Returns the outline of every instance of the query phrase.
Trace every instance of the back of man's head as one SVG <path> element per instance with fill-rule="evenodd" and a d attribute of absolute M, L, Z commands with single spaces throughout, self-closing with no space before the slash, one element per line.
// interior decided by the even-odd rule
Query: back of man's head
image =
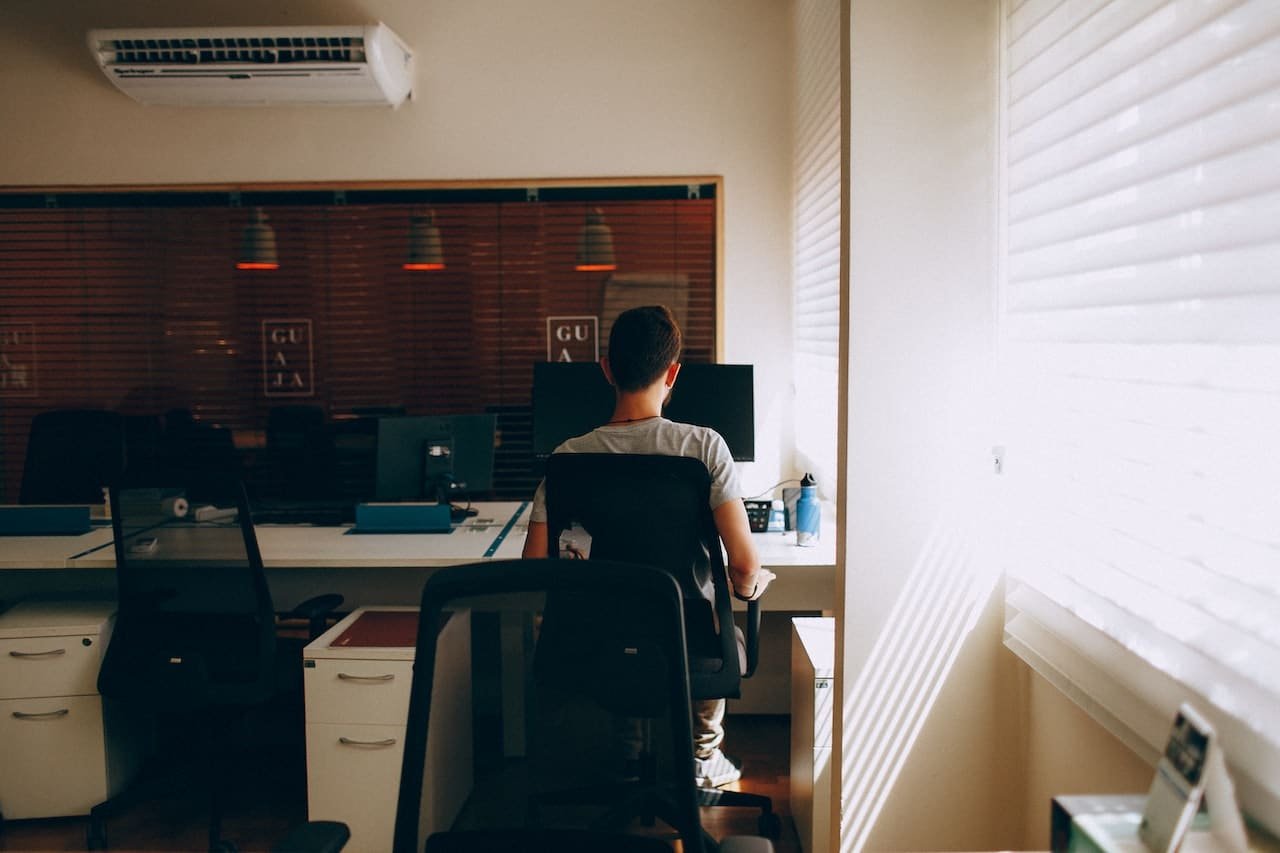
<path fill-rule="evenodd" d="M 668 367 L 679 359 L 682 343 L 682 335 L 673 315 L 666 306 L 640 306 L 623 312 L 615 320 L 610 333 L 608 347 L 608 363 L 615 385 L 620 391 L 633 392 L 648 387 L 665 372 Z"/>

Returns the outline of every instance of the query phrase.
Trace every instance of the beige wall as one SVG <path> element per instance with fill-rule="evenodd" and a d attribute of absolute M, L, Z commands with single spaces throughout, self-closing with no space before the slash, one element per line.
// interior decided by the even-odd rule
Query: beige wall
<path fill-rule="evenodd" d="M 1141 793 L 1147 790 L 1152 780 L 1153 768 L 1097 723 L 1055 687 L 1028 667 L 1019 664 L 1019 675 L 1027 700 L 1028 739 L 1026 745 L 1026 819 L 1024 845 L 1044 847 L 1049 840 L 1049 802 L 1053 796 L 1061 794 Z"/>
<path fill-rule="evenodd" d="M 691 3 L 684 0 L 541 0 L 535 3 L 488 0 L 193 0 L 179 4 L 157 0 L 6 0 L 0 7 L 0 33 L 8 47 L 0 59 L 0 186 L 403 179 L 407 180 L 718 175 L 724 178 L 724 359 L 754 362 L 757 373 L 757 462 L 744 468 L 745 489 L 763 491 L 791 464 L 780 449 L 790 447 L 790 263 L 789 4 L 772 0 Z M 117 92 L 94 66 L 84 38 L 90 27 L 357 23 L 383 19 L 412 47 L 418 60 L 414 101 L 398 109 L 284 107 L 232 109 L 143 107 Z"/>
<path fill-rule="evenodd" d="M 1045 849 L 1048 841 L 1049 799 L 1058 793 L 1144 790 L 1152 770 L 1002 646 L 1003 586 L 999 579 L 999 485 L 990 454 L 998 439 L 992 385 L 998 241 L 998 2 L 994 0 L 850 0 L 850 57 L 847 222 L 847 448 L 844 460 L 846 504 L 840 653 L 843 791 L 843 850 Z"/>
<path fill-rule="evenodd" d="M 843 850 L 995 849 L 1013 847 L 1020 832 L 1016 778 L 1020 744 L 1013 736 L 1020 700 L 1001 649 L 1001 603 L 990 548 L 992 401 L 989 393 L 994 337 L 996 94 L 996 7 L 990 0 L 851 0 L 847 224 L 849 236 L 847 296 L 849 319 L 845 542 L 844 622 L 839 670 L 846 686 L 842 696 Z"/>

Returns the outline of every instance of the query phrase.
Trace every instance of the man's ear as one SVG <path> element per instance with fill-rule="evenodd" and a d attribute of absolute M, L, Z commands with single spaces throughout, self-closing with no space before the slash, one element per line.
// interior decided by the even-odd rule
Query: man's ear
<path fill-rule="evenodd" d="M 599 360 L 599 364 L 606 379 L 611 386 L 615 385 L 608 363 L 607 357 L 603 357 Z"/>
<path fill-rule="evenodd" d="M 674 362 L 667 369 L 664 382 L 667 388 L 673 387 L 681 367 L 680 362 Z"/>

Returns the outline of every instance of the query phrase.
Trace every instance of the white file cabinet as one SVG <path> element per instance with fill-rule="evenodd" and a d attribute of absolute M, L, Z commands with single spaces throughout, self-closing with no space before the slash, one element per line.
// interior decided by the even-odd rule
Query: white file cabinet
<path fill-rule="evenodd" d="M 114 602 L 40 602 L 18 604 L 0 616 L 0 818 L 18 819 L 81 815 L 119 790 L 133 773 L 138 755 L 124 725 L 116 725 L 98 693 L 96 683 L 102 657 L 109 640 Z"/>
<path fill-rule="evenodd" d="M 834 650 L 835 620 L 827 617 L 795 617 L 793 621 L 791 668 L 791 741 L 790 760 L 791 806 L 802 850 L 806 853 L 827 853 L 831 848 L 829 838 L 831 783 L 831 725 L 834 706 Z"/>
<path fill-rule="evenodd" d="M 384 614 L 416 614 L 416 607 L 369 607 L 356 610 L 306 647 L 304 654 L 308 811 L 309 820 L 336 820 L 347 824 L 352 834 L 346 852 L 388 851 L 392 846 L 414 656 L 411 635 L 384 619 L 391 630 L 367 630 Z M 472 755 L 470 620 L 466 612 L 453 615 L 440 634 L 435 677 L 420 825 L 424 834 L 450 826 L 471 789 Z M 368 623 L 356 624 L 371 613 Z"/>

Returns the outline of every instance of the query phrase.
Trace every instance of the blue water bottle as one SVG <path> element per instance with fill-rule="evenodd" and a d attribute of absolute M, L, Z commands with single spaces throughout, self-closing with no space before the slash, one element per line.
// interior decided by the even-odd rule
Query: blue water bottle
<path fill-rule="evenodd" d="M 796 504 L 796 517 L 797 545 L 809 547 L 817 545 L 820 533 L 820 505 L 816 489 L 816 481 L 810 473 L 806 473 L 801 482 L 800 494 Z"/>

